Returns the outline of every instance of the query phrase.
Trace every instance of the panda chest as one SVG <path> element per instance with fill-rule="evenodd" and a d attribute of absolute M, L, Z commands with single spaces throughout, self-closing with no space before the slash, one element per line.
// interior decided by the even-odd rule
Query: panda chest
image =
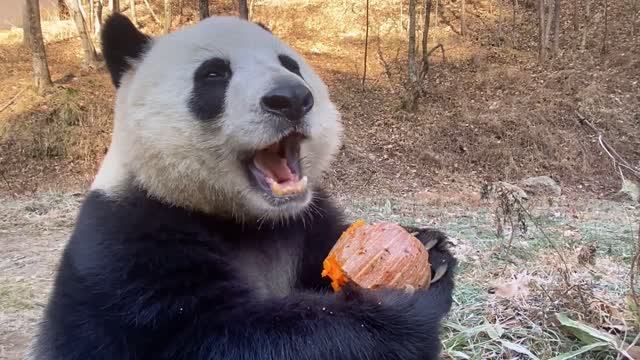
<path fill-rule="evenodd" d="M 298 242 L 291 239 L 267 239 L 271 241 L 262 242 L 258 245 L 254 247 L 245 247 L 235 252 L 233 262 L 235 271 L 249 286 L 259 298 L 276 297 L 283 297 L 288 295 L 295 286 L 301 255 L 301 246 L 296 245 Z"/>

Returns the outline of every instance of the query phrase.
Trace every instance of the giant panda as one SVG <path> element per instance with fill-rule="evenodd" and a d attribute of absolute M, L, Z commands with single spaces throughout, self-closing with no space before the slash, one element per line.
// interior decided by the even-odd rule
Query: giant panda
<path fill-rule="evenodd" d="M 424 242 L 438 243 L 429 250 L 432 264 L 449 269 L 428 291 L 407 292 L 389 289 L 371 291 L 349 286 L 335 294 L 320 274 L 323 260 L 347 224 L 322 188 L 321 179 L 340 146 L 343 126 L 325 84 L 303 58 L 264 27 L 238 18 L 213 17 L 159 38 L 142 34 L 124 15 L 115 14 L 104 23 L 102 39 L 105 62 L 117 91 L 112 142 L 78 215 L 77 223 L 62 256 L 52 292 L 30 354 L 34 360 L 252 359 L 385 359 L 428 360 L 438 358 L 440 351 L 439 329 L 441 320 L 451 309 L 455 260 L 447 246 L 446 236 L 437 230 L 409 228 Z"/>

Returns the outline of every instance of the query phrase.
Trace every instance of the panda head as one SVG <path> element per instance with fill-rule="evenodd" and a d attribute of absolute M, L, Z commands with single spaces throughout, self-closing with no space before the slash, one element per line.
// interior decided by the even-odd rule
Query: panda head
<path fill-rule="evenodd" d="M 116 196 L 132 184 L 142 188 L 152 196 L 169 204 L 214 214 L 271 219 L 281 219 L 302 214 L 308 206 L 319 183 L 339 147 L 342 130 L 339 114 L 330 99 L 327 87 L 303 58 L 262 26 L 234 17 L 213 17 L 165 36 L 153 38 L 139 32 L 125 16 L 115 14 L 104 24 L 102 36 L 103 53 L 113 82 L 117 90 L 112 144 L 92 187 Z"/>

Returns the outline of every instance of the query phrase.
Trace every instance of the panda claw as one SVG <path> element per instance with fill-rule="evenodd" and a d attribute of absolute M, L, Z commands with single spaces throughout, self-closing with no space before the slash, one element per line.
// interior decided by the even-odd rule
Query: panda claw
<path fill-rule="evenodd" d="M 447 271 L 447 269 L 448 267 L 446 263 L 441 265 L 436 269 L 434 277 L 431 280 L 430 284 L 433 284 L 440 280 L 445 274 Z"/>
<path fill-rule="evenodd" d="M 438 239 L 432 239 L 424 245 L 427 251 L 433 248 L 438 243 Z"/>

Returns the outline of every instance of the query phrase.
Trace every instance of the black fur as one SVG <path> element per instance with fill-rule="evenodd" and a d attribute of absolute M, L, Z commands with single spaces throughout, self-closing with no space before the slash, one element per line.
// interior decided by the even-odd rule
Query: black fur
<path fill-rule="evenodd" d="M 125 16 L 119 13 L 115 13 L 106 20 L 103 27 L 101 35 L 102 49 L 104 57 L 114 85 L 119 88 L 121 79 L 124 73 L 130 69 L 131 65 L 129 61 L 140 58 L 145 52 L 152 38 L 139 31 L 131 21 Z"/>
<path fill-rule="evenodd" d="M 279 225 L 238 224 L 233 221 L 167 206 L 149 198 L 142 190 L 132 190 L 117 199 L 111 199 L 95 191 L 90 193 L 82 206 L 75 230 L 65 250 L 36 346 L 37 359 L 155 359 L 371 359 L 436 360 L 440 350 L 438 334 L 441 318 L 449 311 L 452 301 L 453 269 L 430 289 L 413 295 L 391 290 L 367 291 L 350 287 L 336 294 L 328 290 L 327 282 L 320 277 L 322 261 L 345 227 L 340 214 L 327 200 L 315 200 L 314 206 L 320 215 Z M 257 296 L 254 290 L 257 284 L 250 283 L 233 269 L 239 255 L 247 249 L 268 248 L 283 241 L 302 250 L 294 289 L 285 297 Z M 424 241 L 437 237 L 442 242 L 430 251 L 431 259 L 448 262 L 452 268 L 456 262 L 443 245 L 444 236 L 440 232 L 424 231 L 418 236 Z"/>
<path fill-rule="evenodd" d="M 232 74 L 231 68 L 228 60 L 217 58 L 213 58 L 202 63 L 196 70 L 194 74 L 192 91 L 189 104 L 189 108 L 195 117 L 203 121 L 210 121 L 215 119 L 224 112 L 224 106 L 226 91 L 228 87 Z"/>
<path fill-rule="evenodd" d="M 300 71 L 299 65 L 295 60 L 288 56 L 283 54 L 282 54 L 278 56 L 278 58 L 282 66 L 291 72 L 301 77 L 302 78 Z"/>

